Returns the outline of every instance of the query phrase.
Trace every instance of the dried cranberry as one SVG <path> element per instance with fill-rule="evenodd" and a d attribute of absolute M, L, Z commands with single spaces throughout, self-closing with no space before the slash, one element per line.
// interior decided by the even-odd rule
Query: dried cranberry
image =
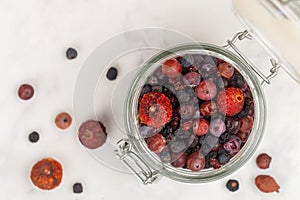
<path fill-rule="evenodd" d="M 233 67 L 228 63 L 223 63 L 219 65 L 218 68 L 221 75 L 222 76 L 225 78 L 229 79 L 233 76 L 234 72 L 234 67 Z"/>
<path fill-rule="evenodd" d="M 247 116 L 247 117 L 241 119 L 241 124 L 240 131 L 242 132 L 246 132 L 251 130 L 253 125 L 254 120 L 253 119 L 251 116 Z"/>
<path fill-rule="evenodd" d="M 265 169 L 269 168 L 272 158 L 267 154 L 265 153 L 260 154 L 257 158 L 256 161 L 257 166 L 262 169 Z"/>
<path fill-rule="evenodd" d="M 211 81 L 207 80 L 206 81 L 202 81 L 195 89 L 195 92 L 199 99 L 200 98 L 202 100 L 210 100 L 215 97 L 217 93 L 217 89 L 215 84 Z"/>
<path fill-rule="evenodd" d="M 166 141 L 164 137 L 159 133 L 149 138 L 148 139 L 147 141 L 148 147 L 150 150 L 156 153 L 160 153 L 164 149 L 166 145 Z"/>
<path fill-rule="evenodd" d="M 72 122 L 72 118 L 68 113 L 64 112 L 60 113 L 56 116 L 55 121 L 56 126 L 61 129 L 66 129 L 70 126 Z"/>
<path fill-rule="evenodd" d="M 205 157 L 199 152 L 195 152 L 193 153 L 188 157 L 187 162 L 187 168 L 191 170 L 192 171 L 196 172 L 202 170 L 204 168 L 205 164 Z"/>
<path fill-rule="evenodd" d="M 175 59 L 169 59 L 165 61 L 162 66 L 162 72 L 163 74 L 171 77 L 178 76 L 179 76 L 182 70 L 182 67 L 180 63 Z"/>
<path fill-rule="evenodd" d="M 188 86 L 193 87 L 197 86 L 200 83 L 201 79 L 200 75 L 198 73 L 194 72 L 190 72 L 186 74 L 185 74 L 183 78 L 184 83 Z"/>
<path fill-rule="evenodd" d="M 24 100 L 28 100 L 32 98 L 34 94 L 34 89 L 31 85 L 27 84 L 23 84 L 19 87 L 18 92 L 18 94 L 21 99 Z"/>
<path fill-rule="evenodd" d="M 194 124 L 193 129 L 195 134 L 199 136 L 204 135 L 208 132 L 209 128 L 209 122 L 207 120 L 203 119 L 200 119 L 194 122 Z"/>
<path fill-rule="evenodd" d="M 187 155 L 184 153 L 180 153 L 178 154 L 173 154 L 172 156 L 172 160 L 171 165 L 177 168 L 180 168 L 186 165 L 187 159 Z"/>

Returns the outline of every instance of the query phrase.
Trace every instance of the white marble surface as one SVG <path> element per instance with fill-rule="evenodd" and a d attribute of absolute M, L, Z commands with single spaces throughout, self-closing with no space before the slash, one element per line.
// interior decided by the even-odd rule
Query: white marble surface
<path fill-rule="evenodd" d="M 1 130 L 0 151 L 0 200 L 64 199 L 69 200 L 122 199 L 190 199 L 194 198 L 217 199 L 297 199 L 300 176 L 300 149 L 298 148 L 300 124 L 299 112 L 300 86 L 282 71 L 272 82 L 271 86 L 265 88 L 268 110 L 267 126 L 264 138 L 254 157 L 242 168 L 227 178 L 212 183 L 195 185 L 178 183 L 165 178 L 158 184 L 145 186 L 138 182 L 134 176 L 113 170 L 98 163 L 80 146 L 76 137 L 76 123 L 63 132 L 54 126 L 54 117 L 61 111 L 72 113 L 73 93 L 77 76 L 84 62 L 94 49 L 109 38 L 121 32 L 144 27 L 159 27 L 173 29 L 183 33 L 196 40 L 222 45 L 233 34 L 243 29 L 231 11 L 230 1 L 210 0 L 189 0 L 176 2 L 169 0 L 160 1 L 118 0 L 105 1 L 87 0 L 30 0 L 26 1 L 8 0 L 0 0 L 0 22 L 1 26 L 0 39 L 0 82 L 1 88 L 0 109 Z M 33 186 L 29 178 L 30 169 L 34 162 L 49 156 L 61 161 L 65 170 L 63 181 L 60 187 L 52 191 L 42 191 Z M 277 179 L 281 187 L 280 193 L 264 194 L 258 191 L 254 184 L 254 177 L 259 174 L 271 174 Z M 19 100 L 17 96 L 18 85 L 25 82 L 32 84 L 36 92 L 34 98 L 26 102 Z M 271 169 L 261 171 L 255 165 L 255 156 L 261 152 L 268 152 L 273 158 Z M 228 192 L 224 185 L 229 177 L 240 180 L 240 191 L 233 193 Z M 70 61 L 65 58 L 65 50 L 70 46 L 75 47 L 79 54 L 77 59 Z M 40 133 L 41 139 L 37 144 L 30 143 L 27 139 L 29 133 L 35 130 Z M 72 193 L 72 184 L 77 181 L 83 182 L 84 192 L 76 195 Z M 263 57 L 258 55 L 258 62 Z"/>

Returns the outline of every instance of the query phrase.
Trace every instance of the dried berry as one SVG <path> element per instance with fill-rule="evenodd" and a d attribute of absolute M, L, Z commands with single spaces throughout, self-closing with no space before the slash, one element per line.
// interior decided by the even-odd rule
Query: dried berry
<path fill-rule="evenodd" d="M 31 85 L 27 84 L 23 84 L 19 87 L 18 92 L 18 96 L 23 100 L 28 100 L 32 98 L 34 94 L 34 89 Z"/>
<path fill-rule="evenodd" d="M 82 144 L 83 145 L 88 148 L 91 149 L 95 149 L 101 147 L 106 141 L 107 135 L 105 126 L 104 126 L 101 122 L 93 120 L 89 120 L 83 123 L 82 123 L 79 129 L 78 134 L 79 139 Z"/>
<path fill-rule="evenodd" d="M 217 93 L 217 89 L 215 84 L 211 81 L 207 80 L 206 81 L 202 81 L 195 89 L 195 92 L 199 99 L 200 98 L 202 100 L 210 100 L 215 97 Z"/>
<path fill-rule="evenodd" d="M 140 119 L 142 123 L 146 124 L 147 126 L 151 126 L 155 128 L 158 128 L 165 125 L 165 124 L 169 122 L 172 116 L 172 106 L 169 99 L 168 100 L 167 96 L 161 93 L 157 92 L 149 92 L 144 95 L 141 100 L 139 104 L 139 119 Z"/>
<path fill-rule="evenodd" d="M 213 119 L 212 121 L 211 119 L 209 130 L 211 134 L 217 137 L 218 137 L 223 133 L 226 131 L 226 127 L 224 121 L 223 121 L 220 119 Z"/>
<path fill-rule="evenodd" d="M 244 105 L 244 97 L 243 93 L 240 89 L 232 87 L 230 87 L 223 90 L 218 94 L 218 104 L 217 104 L 219 111 L 223 114 L 227 116 L 232 116 L 238 114 L 243 109 Z"/>
<path fill-rule="evenodd" d="M 194 123 L 193 129 L 195 134 L 199 136 L 204 135 L 208 132 L 209 128 L 209 122 L 207 120 L 203 119 L 198 119 L 200 120 L 196 120 Z"/>
<path fill-rule="evenodd" d="M 234 72 L 234 67 L 233 67 L 228 63 L 223 63 L 219 65 L 218 68 L 220 72 L 221 76 L 223 76 L 225 78 L 229 79 L 233 76 Z"/>
<path fill-rule="evenodd" d="M 66 55 L 67 59 L 72 60 L 76 58 L 78 54 L 76 50 L 77 49 L 72 48 L 68 48 L 66 52 Z"/>
<path fill-rule="evenodd" d="M 174 77 L 179 76 L 182 70 L 182 67 L 180 63 L 175 59 L 169 59 L 165 61 L 162 66 L 162 72 L 163 74 L 168 76 L 170 77 Z"/>
<path fill-rule="evenodd" d="M 172 157 L 172 161 L 171 165 L 177 168 L 179 168 L 185 166 L 187 161 L 187 157 L 185 153 L 180 153 L 178 154 L 173 154 Z"/>
<path fill-rule="evenodd" d="M 183 78 L 183 80 L 187 86 L 194 87 L 198 85 L 200 83 L 201 79 L 200 75 L 198 73 L 194 72 L 190 72 L 186 74 L 185 74 Z"/>
<path fill-rule="evenodd" d="M 106 74 L 106 78 L 111 81 L 116 80 L 116 79 L 118 75 L 118 70 L 114 67 L 110 67 L 107 72 Z"/>
<path fill-rule="evenodd" d="M 158 153 L 162 152 L 166 145 L 166 141 L 164 137 L 159 133 L 149 138 L 148 139 L 147 141 L 148 147 L 150 150 L 156 153 Z"/>
<path fill-rule="evenodd" d="M 70 126 L 72 122 L 72 118 L 68 113 L 64 112 L 63 112 L 59 114 L 58 114 L 55 119 L 55 123 L 58 128 L 62 129 L 66 129 Z"/>
<path fill-rule="evenodd" d="M 257 158 L 256 161 L 257 166 L 262 169 L 266 169 L 270 167 L 269 166 L 271 162 L 272 158 L 267 154 L 265 153 L 260 154 Z"/>
<path fill-rule="evenodd" d="M 188 157 L 187 162 L 187 168 L 191 170 L 192 171 L 196 172 L 202 170 L 204 168 L 205 164 L 205 157 L 199 152 L 195 152 L 193 153 Z"/>
<path fill-rule="evenodd" d="M 78 194 L 83 192 L 83 187 L 81 183 L 75 183 L 73 186 L 73 193 Z"/>
<path fill-rule="evenodd" d="M 254 121 L 252 117 L 250 116 L 248 116 L 241 119 L 241 124 L 240 131 L 242 132 L 246 132 L 251 131 Z"/>
<path fill-rule="evenodd" d="M 34 143 L 38 142 L 39 138 L 40 138 L 38 133 L 35 131 L 31 133 L 30 133 L 28 138 L 30 142 Z"/>
<path fill-rule="evenodd" d="M 277 183 L 274 178 L 268 175 L 260 175 L 255 178 L 255 183 L 259 190 L 266 193 L 277 192 L 279 192 L 280 187 Z"/>
<path fill-rule="evenodd" d="M 238 190 L 239 188 L 239 182 L 236 180 L 231 179 L 227 181 L 226 186 L 229 191 L 234 192 Z"/>
<path fill-rule="evenodd" d="M 207 101 L 205 102 L 200 105 L 200 111 L 201 115 L 205 116 L 209 116 L 213 115 L 217 113 L 217 106 L 215 102 L 211 101 Z"/>
<path fill-rule="evenodd" d="M 51 190 L 55 188 L 60 185 L 62 179 L 63 173 L 62 165 L 57 161 L 51 158 L 47 158 L 39 161 L 33 166 L 31 171 L 30 178 L 34 185 L 43 190 Z"/>

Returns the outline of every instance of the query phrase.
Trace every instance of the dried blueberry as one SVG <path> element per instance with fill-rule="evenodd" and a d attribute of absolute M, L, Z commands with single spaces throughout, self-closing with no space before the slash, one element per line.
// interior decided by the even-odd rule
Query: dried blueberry
<path fill-rule="evenodd" d="M 83 191 L 83 187 L 81 183 L 75 183 L 73 186 L 73 192 L 77 194 L 80 193 L 84 192 Z"/>
<path fill-rule="evenodd" d="M 107 72 L 106 75 L 107 79 L 111 81 L 112 81 L 116 79 L 118 74 L 118 70 L 114 67 L 110 67 Z"/>
<path fill-rule="evenodd" d="M 68 48 L 66 52 L 66 55 L 67 59 L 71 60 L 76 58 L 78 54 L 76 50 L 77 49 L 72 48 Z"/>
<path fill-rule="evenodd" d="M 190 66 L 194 63 L 194 59 L 192 55 L 188 54 L 184 55 L 180 57 L 177 58 L 177 59 L 183 68 L 186 68 Z"/>
<path fill-rule="evenodd" d="M 217 137 L 218 137 L 223 133 L 225 132 L 226 128 L 225 123 L 220 119 L 213 119 L 212 121 L 211 119 L 210 126 L 209 130 L 211 134 Z"/>
<path fill-rule="evenodd" d="M 241 124 L 240 120 L 236 118 L 232 118 L 228 117 L 227 119 L 226 117 L 225 123 L 227 132 L 230 134 L 235 134 L 239 131 Z"/>
<path fill-rule="evenodd" d="M 184 90 L 179 90 L 176 94 L 176 96 L 179 102 L 188 102 L 189 101 L 191 97 L 190 94 L 189 94 Z"/>
<path fill-rule="evenodd" d="M 211 147 L 209 145 L 205 143 L 204 142 L 201 146 L 200 151 L 205 157 L 211 150 Z"/>
<path fill-rule="evenodd" d="M 237 180 L 233 180 L 231 179 L 227 181 L 226 186 L 229 191 L 234 192 L 238 190 L 239 188 L 239 182 Z"/>
<path fill-rule="evenodd" d="M 28 137 L 29 141 L 33 143 L 34 143 L 38 142 L 39 138 L 40 138 L 38 133 L 35 131 L 31 133 L 30 133 Z"/>
<path fill-rule="evenodd" d="M 239 151 L 241 147 L 241 140 L 240 138 L 236 136 L 237 137 L 231 137 L 228 141 L 224 143 L 223 147 L 227 152 L 230 156 L 232 156 L 239 152 Z"/>
<path fill-rule="evenodd" d="M 224 164 L 228 163 L 230 159 L 230 155 L 228 153 L 224 152 L 220 153 L 219 153 L 217 158 L 220 164 L 224 165 Z"/>

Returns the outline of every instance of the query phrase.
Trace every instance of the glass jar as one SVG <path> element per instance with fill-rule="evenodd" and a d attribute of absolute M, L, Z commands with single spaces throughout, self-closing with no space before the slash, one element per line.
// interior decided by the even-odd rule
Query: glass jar
<path fill-rule="evenodd" d="M 143 160 L 150 169 L 153 170 L 153 174 L 160 174 L 174 180 L 191 183 L 207 182 L 219 179 L 234 172 L 238 169 L 252 156 L 259 144 L 263 134 L 265 126 L 266 113 L 265 112 L 265 100 L 259 80 L 253 71 L 249 69 L 243 60 L 235 54 L 224 48 L 209 44 L 200 43 L 194 44 L 186 44 L 161 52 L 154 56 L 145 63 L 137 74 L 132 85 L 129 90 L 126 102 L 126 116 L 125 116 L 129 141 L 133 148 L 132 150 L 138 153 L 138 157 Z M 206 55 L 210 55 L 221 59 L 229 63 L 237 69 L 246 80 L 251 90 L 253 96 L 255 108 L 254 124 L 250 135 L 244 147 L 231 159 L 229 163 L 218 169 L 206 169 L 199 172 L 193 172 L 189 170 L 180 168 L 176 168 L 169 164 L 164 164 L 156 154 L 150 151 L 144 139 L 141 135 L 138 127 L 137 116 L 138 101 L 141 90 L 147 79 L 163 62 L 169 58 L 186 54 L 199 54 Z M 148 177 L 144 177 L 144 183 L 151 182 L 152 178 L 150 173 Z"/>

